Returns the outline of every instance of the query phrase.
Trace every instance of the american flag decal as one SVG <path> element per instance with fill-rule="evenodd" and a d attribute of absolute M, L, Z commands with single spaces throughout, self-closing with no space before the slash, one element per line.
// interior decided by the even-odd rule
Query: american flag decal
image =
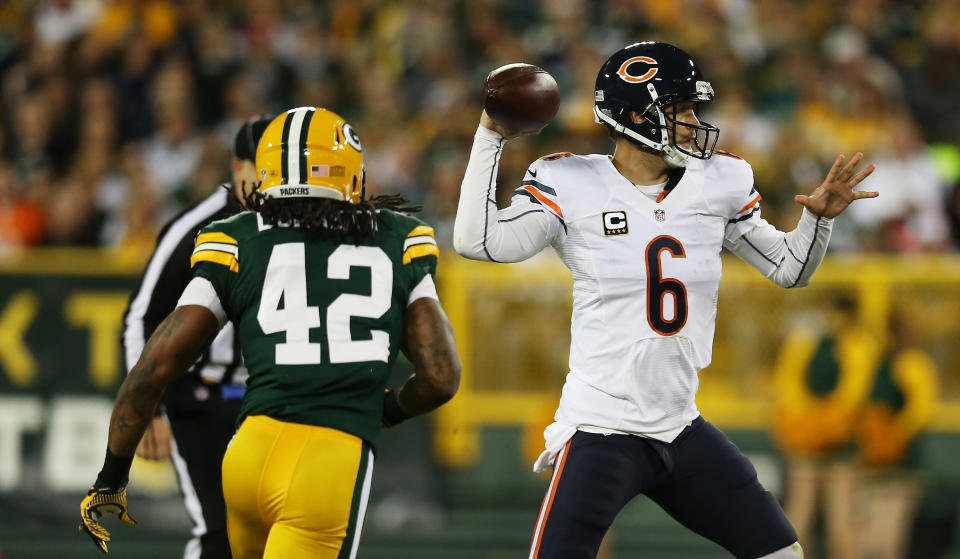
<path fill-rule="evenodd" d="M 656 221 L 660 222 L 664 222 L 665 220 L 665 214 L 664 210 L 660 209 L 656 209 L 654 213 Z"/>
<path fill-rule="evenodd" d="M 310 165 L 310 177 L 326 177 L 330 176 L 329 165 Z"/>

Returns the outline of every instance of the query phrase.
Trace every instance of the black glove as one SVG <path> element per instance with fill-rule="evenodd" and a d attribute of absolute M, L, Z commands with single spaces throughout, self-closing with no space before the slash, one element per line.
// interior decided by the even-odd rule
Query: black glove
<path fill-rule="evenodd" d="M 411 417 L 411 416 L 402 410 L 399 404 L 398 398 L 399 390 L 386 389 L 384 396 L 381 424 L 383 428 L 389 428 L 398 424 Z"/>

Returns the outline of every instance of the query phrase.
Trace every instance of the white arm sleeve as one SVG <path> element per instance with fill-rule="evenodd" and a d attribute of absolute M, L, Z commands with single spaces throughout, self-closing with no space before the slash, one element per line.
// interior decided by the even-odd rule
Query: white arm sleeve
<path fill-rule="evenodd" d="M 514 262 L 524 260 L 537 254 L 563 233 L 563 224 L 558 217 L 547 211 L 540 205 L 522 196 L 515 196 L 511 206 L 498 211 L 495 198 L 498 165 L 505 140 L 499 134 L 484 127 L 478 127 L 462 185 L 455 223 L 453 244 L 456 251 L 463 256 L 471 259 L 498 262 Z"/>
<path fill-rule="evenodd" d="M 184 290 L 176 306 L 179 307 L 189 305 L 199 305 L 207 308 L 213 313 L 217 320 L 220 328 L 224 326 L 228 320 L 224 310 L 215 289 L 207 278 L 200 277 L 194 277 Z"/>
<path fill-rule="evenodd" d="M 431 275 L 427 274 L 410 293 L 407 304 L 408 306 L 417 300 L 424 297 L 439 300 L 435 284 Z"/>
<path fill-rule="evenodd" d="M 770 280 L 783 287 L 802 287 L 808 285 L 813 274 L 819 266 L 826 252 L 832 229 L 832 219 L 820 217 L 804 209 L 796 229 L 788 233 L 781 232 L 761 218 L 757 220 L 756 226 L 735 240 L 725 240 L 724 246 L 756 268 Z"/>

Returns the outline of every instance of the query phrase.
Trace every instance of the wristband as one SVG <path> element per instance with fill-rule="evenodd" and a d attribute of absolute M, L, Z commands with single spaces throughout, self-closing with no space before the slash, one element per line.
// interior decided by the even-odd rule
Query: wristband
<path fill-rule="evenodd" d="M 106 453 L 103 467 L 98 475 L 94 488 L 98 490 L 118 490 L 123 488 L 127 484 L 130 469 L 133 461 L 133 457 L 122 457 L 114 455 L 108 447 Z"/>
<path fill-rule="evenodd" d="M 399 392 L 387 388 L 384 395 L 382 416 L 381 421 L 384 426 L 388 427 L 392 427 L 411 417 L 410 415 L 403 411 L 399 404 L 398 397 Z"/>

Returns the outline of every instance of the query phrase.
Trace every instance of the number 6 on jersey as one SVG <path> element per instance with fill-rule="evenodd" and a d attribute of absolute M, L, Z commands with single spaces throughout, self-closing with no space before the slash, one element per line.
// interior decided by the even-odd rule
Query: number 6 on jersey
<path fill-rule="evenodd" d="M 665 235 L 661 235 L 652 240 L 647 247 L 645 256 L 647 272 L 647 305 L 648 321 L 651 327 L 658 333 L 665 336 L 676 334 L 685 324 L 687 317 L 687 296 L 684 284 L 675 278 L 662 278 L 660 254 L 666 250 L 673 258 L 686 258 L 682 244 L 675 238 Z M 663 298 L 668 293 L 672 295 L 674 300 L 674 315 L 672 319 L 664 318 Z"/>

